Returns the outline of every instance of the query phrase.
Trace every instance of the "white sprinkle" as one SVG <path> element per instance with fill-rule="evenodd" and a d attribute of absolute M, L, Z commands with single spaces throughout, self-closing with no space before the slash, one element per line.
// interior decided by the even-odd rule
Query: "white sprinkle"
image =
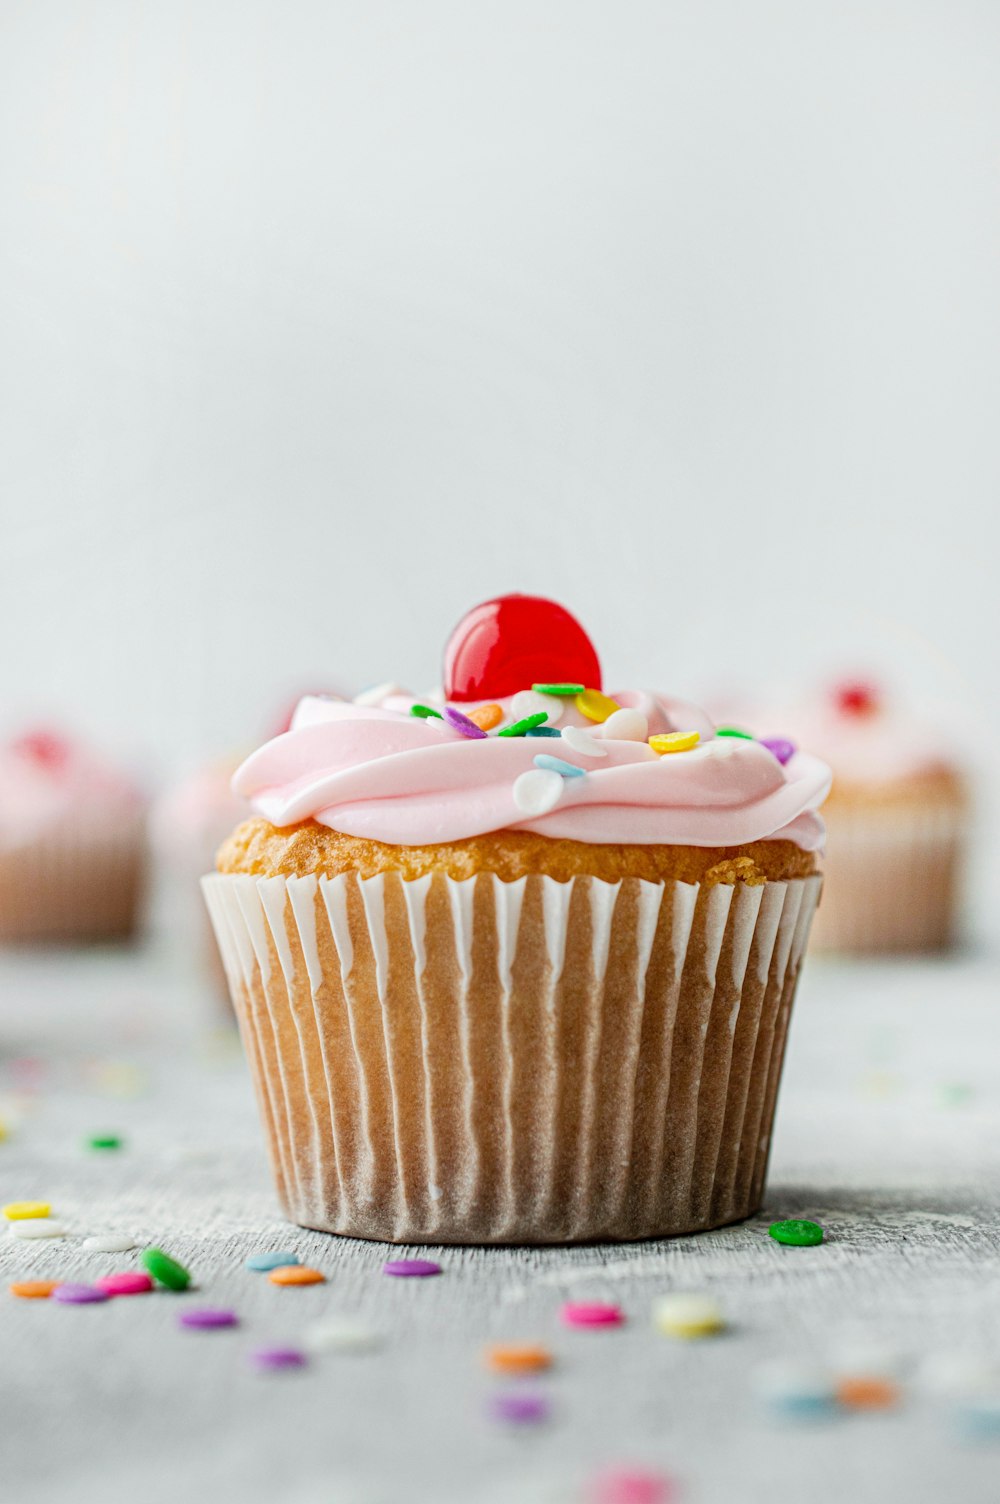
<path fill-rule="evenodd" d="M 307 1330 L 304 1335 L 304 1346 L 313 1353 L 337 1351 L 342 1352 L 361 1352 L 372 1351 L 380 1345 L 382 1340 L 380 1334 L 356 1320 L 346 1317 L 328 1319 Z"/>
<path fill-rule="evenodd" d="M 37 1239 L 62 1237 L 66 1235 L 66 1230 L 62 1224 L 50 1218 L 33 1218 L 16 1220 L 10 1223 L 10 1235 L 20 1239 Z"/>
<path fill-rule="evenodd" d="M 561 797 L 565 781 L 558 773 L 543 769 L 534 769 L 521 774 L 516 780 L 513 786 L 513 795 L 515 803 L 521 812 L 530 816 L 540 816 L 553 809 Z"/>
<path fill-rule="evenodd" d="M 711 741 L 704 744 L 716 758 L 727 759 L 735 755 L 737 738 L 717 737 Z"/>
<path fill-rule="evenodd" d="M 83 1249 L 89 1251 L 113 1253 L 124 1252 L 135 1248 L 137 1244 L 133 1238 L 126 1235 L 104 1234 L 91 1236 L 85 1239 L 81 1245 Z"/>
<path fill-rule="evenodd" d="M 545 724 L 553 726 L 561 719 L 565 708 L 565 698 L 557 696 L 547 695 L 531 690 L 524 690 L 515 694 L 511 702 L 510 717 L 515 722 L 540 712 L 545 712 L 548 718 Z"/>
<path fill-rule="evenodd" d="M 638 709 L 622 708 L 612 713 L 599 729 L 605 739 L 611 739 L 646 742 L 648 735 L 648 720 Z"/>
<path fill-rule="evenodd" d="M 580 727 L 569 725 L 562 729 L 561 738 L 570 748 L 581 756 L 597 758 L 605 758 L 608 754 L 607 749 L 601 745 L 590 732 Z"/>
<path fill-rule="evenodd" d="M 353 703 L 362 706 L 377 706 L 388 697 L 394 695 L 405 695 L 407 691 L 393 682 L 387 682 L 366 688 L 354 697 Z"/>

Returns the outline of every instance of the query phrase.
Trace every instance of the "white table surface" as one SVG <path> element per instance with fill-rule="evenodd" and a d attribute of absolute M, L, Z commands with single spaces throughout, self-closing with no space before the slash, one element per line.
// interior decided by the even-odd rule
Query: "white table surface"
<path fill-rule="evenodd" d="M 921 1383 L 921 1370 L 958 1349 L 1000 1353 L 1000 966 L 984 957 L 920 963 L 808 964 L 794 1016 L 765 1213 L 747 1224 L 710 1234 L 650 1244 L 538 1250 L 441 1249 L 442 1278 L 393 1282 L 379 1272 L 386 1248 L 302 1231 L 282 1222 L 272 1194 L 246 1072 L 234 1037 L 209 1027 L 213 1004 L 175 956 L 156 946 L 133 952 L 0 956 L 0 1112 L 10 1131 L 0 1148 L 0 1200 L 47 1198 L 73 1235 L 59 1242 L 20 1242 L 0 1232 L 0 1471 L 4 1500 L 84 1503 L 219 1498 L 302 1504 L 371 1504 L 581 1500 L 596 1468 L 625 1461 L 660 1468 L 677 1480 L 680 1500 L 700 1504 L 782 1500 L 986 1504 L 1000 1499 L 1000 1440 L 971 1442 L 956 1425 L 951 1406 Z M 754 1373 L 766 1358 L 788 1354 L 843 1364 L 874 1345 L 902 1365 L 904 1400 L 898 1410 L 804 1425 L 775 1422 L 754 1397 Z M 144 1296 L 85 1308 L 13 1299 L 4 1288 L 13 1277 L 88 1278 L 134 1264 L 136 1256 L 84 1253 L 82 1237 L 112 1229 L 164 1246 L 193 1269 L 197 1294 Z M 552 1419 L 537 1428 L 505 1428 L 488 1414 L 489 1397 L 501 1386 L 481 1365 L 485 1343 L 518 1337 L 552 1345 L 557 1365 L 538 1385 L 552 1400 Z M 321 1315 L 357 1315 L 385 1338 L 375 1354 L 319 1356 L 302 1372 L 259 1375 L 247 1360 L 256 1345 L 296 1341 Z M 729 1330 L 712 1341 L 682 1344 L 654 1333 L 648 1317 L 654 1296 L 674 1288 L 711 1292 L 724 1306 Z M 281 1291 L 242 1265 L 248 1252 L 288 1246 L 328 1273 L 327 1284 Z M 570 1296 L 619 1300 L 629 1319 L 619 1331 L 573 1332 L 559 1326 L 559 1305 Z M 829 1234 L 817 1249 L 780 1248 L 766 1234 L 774 1216 L 816 1217 Z M 178 1328 L 178 1311 L 195 1302 L 233 1307 L 242 1319 L 237 1330 L 200 1334 Z M 100 1154 L 82 1147 L 89 1133 L 121 1132 L 124 1148 Z"/>

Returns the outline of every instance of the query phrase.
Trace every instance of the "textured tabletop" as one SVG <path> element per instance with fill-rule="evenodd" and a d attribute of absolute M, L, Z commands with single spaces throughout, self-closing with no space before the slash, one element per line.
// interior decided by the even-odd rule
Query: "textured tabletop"
<path fill-rule="evenodd" d="M 282 1222 L 272 1195 L 246 1072 L 234 1036 L 211 1026 L 212 1002 L 168 951 L 0 958 L 0 1200 L 47 1199 L 71 1235 L 57 1241 L 21 1241 L 0 1230 L 0 1470 L 6 1499 L 87 1504 L 225 1497 L 296 1504 L 370 1504 L 586 1500 L 596 1471 L 625 1462 L 668 1474 L 690 1504 L 796 1499 L 983 1504 L 1000 1498 L 1000 1438 L 970 1440 L 932 1380 L 953 1353 L 1000 1350 L 1000 968 L 986 960 L 807 966 L 792 1028 L 765 1214 L 733 1229 L 660 1243 L 543 1250 L 440 1249 L 441 1278 L 394 1281 L 381 1273 L 386 1248 L 304 1232 Z M 876 1361 L 900 1373 L 903 1401 L 894 1411 L 792 1423 L 771 1415 L 758 1396 L 760 1366 L 775 1357 L 801 1357 L 848 1372 Z M 13 1298 L 5 1288 L 15 1278 L 89 1279 L 136 1265 L 137 1255 L 85 1252 L 84 1236 L 119 1231 L 164 1247 L 192 1269 L 197 1290 L 76 1306 Z M 513 1387 L 485 1371 L 484 1346 L 517 1338 L 551 1346 L 555 1367 L 530 1387 L 552 1406 L 545 1423 L 519 1426 L 497 1420 L 490 1405 Z M 249 1354 L 267 1344 L 296 1344 L 323 1318 L 349 1316 L 379 1338 L 375 1351 L 318 1353 L 301 1371 L 257 1373 Z M 687 1344 L 656 1333 L 649 1319 L 654 1298 L 674 1289 L 710 1294 L 722 1305 L 728 1325 L 722 1336 Z M 288 1247 L 327 1275 L 326 1283 L 282 1290 L 243 1266 L 248 1253 Z M 627 1319 L 617 1330 L 574 1331 L 560 1325 L 560 1306 L 571 1298 L 620 1302 Z M 781 1248 L 766 1233 L 773 1217 L 815 1217 L 828 1231 L 820 1248 Z M 235 1310 L 236 1328 L 201 1332 L 181 1328 L 178 1314 L 199 1304 Z M 96 1133 L 121 1134 L 121 1149 L 97 1151 L 85 1142 Z"/>

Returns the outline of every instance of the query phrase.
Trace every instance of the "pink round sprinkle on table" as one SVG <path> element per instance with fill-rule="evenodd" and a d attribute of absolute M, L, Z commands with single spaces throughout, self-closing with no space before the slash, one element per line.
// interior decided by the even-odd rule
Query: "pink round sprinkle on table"
<path fill-rule="evenodd" d="M 386 1275 L 398 1277 L 425 1277 L 439 1275 L 442 1271 L 442 1266 L 437 1262 L 419 1259 L 399 1259 L 387 1261 L 383 1264 L 382 1272 Z"/>
<path fill-rule="evenodd" d="M 147 1274 L 141 1271 L 124 1271 L 96 1279 L 95 1286 L 111 1297 L 148 1293 L 153 1287 L 153 1282 Z"/>
<path fill-rule="evenodd" d="M 542 1394 L 510 1391 L 492 1396 L 490 1403 L 491 1414 L 498 1420 L 515 1424 L 536 1423 L 544 1420 L 549 1416 L 550 1406 L 548 1399 Z"/>
<path fill-rule="evenodd" d="M 57 1285 L 50 1298 L 61 1303 L 74 1304 L 84 1304 L 102 1302 L 109 1298 L 105 1291 L 95 1286 L 78 1283 L 66 1283 Z"/>
<path fill-rule="evenodd" d="M 673 1492 L 670 1481 L 661 1474 L 633 1468 L 616 1469 L 601 1474 L 593 1483 L 589 1495 L 594 1504 L 666 1504 Z"/>
<path fill-rule="evenodd" d="M 305 1353 L 299 1349 L 287 1347 L 272 1347 L 259 1349 L 251 1353 L 251 1362 L 261 1370 L 270 1371 L 303 1367 L 307 1361 Z"/>
<path fill-rule="evenodd" d="M 561 1317 L 564 1324 L 577 1327 L 619 1326 L 623 1323 L 624 1317 L 621 1307 L 615 1304 L 598 1302 L 568 1302 L 562 1306 Z"/>
<path fill-rule="evenodd" d="M 238 1318 L 235 1312 L 226 1309 L 200 1308 L 186 1311 L 180 1314 L 178 1321 L 180 1325 L 190 1329 L 207 1330 L 232 1327 L 238 1325 Z"/>
<path fill-rule="evenodd" d="M 452 728 L 469 738 L 482 739 L 487 737 L 487 733 L 467 716 L 450 706 L 445 706 L 441 716 Z"/>

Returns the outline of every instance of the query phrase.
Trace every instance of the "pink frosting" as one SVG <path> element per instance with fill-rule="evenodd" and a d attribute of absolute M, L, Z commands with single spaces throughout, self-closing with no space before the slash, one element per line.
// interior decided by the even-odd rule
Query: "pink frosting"
<path fill-rule="evenodd" d="M 25 845 L 49 831 L 70 825 L 109 823 L 125 815 L 135 818 L 144 807 L 144 798 L 132 781 L 83 745 L 46 730 L 29 733 L 0 747 L 0 849 L 8 851 Z"/>
<path fill-rule="evenodd" d="M 435 844 L 511 828 L 588 842 L 733 846 L 763 839 L 788 839 L 807 851 L 822 847 L 825 828 L 816 810 L 830 787 L 830 770 L 813 757 L 797 752 L 784 768 L 767 749 L 754 741 L 715 737 L 712 722 L 696 707 L 662 696 L 630 691 L 612 696 L 622 707 L 642 711 L 650 733 L 697 730 L 701 742 L 693 750 L 660 756 L 644 741 L 612 738 L 579 713 L 571 699 L 560 702 L 559 730 L 572 724 L 591 732 L 606 755 L 598 758 L 578 752 L 562 737 L 467 737 L 438 719 L 421 719 L 409 713 L 413 698 L 396 691 L 374 706 L 308 697 L 299 705 L 290 730 L 259 749 L 237 770 L 232 787 L 261 815 L 280 828 L 311 818 L 343 833 L 393 844 Z M 585 770 L 586 777 L 565 777 L 555 808 L 529 818 L 515 800 L 514 784 L 542 752 Z M 522 711 L 510 700 L 502 702 L 506 723 Z"/>

